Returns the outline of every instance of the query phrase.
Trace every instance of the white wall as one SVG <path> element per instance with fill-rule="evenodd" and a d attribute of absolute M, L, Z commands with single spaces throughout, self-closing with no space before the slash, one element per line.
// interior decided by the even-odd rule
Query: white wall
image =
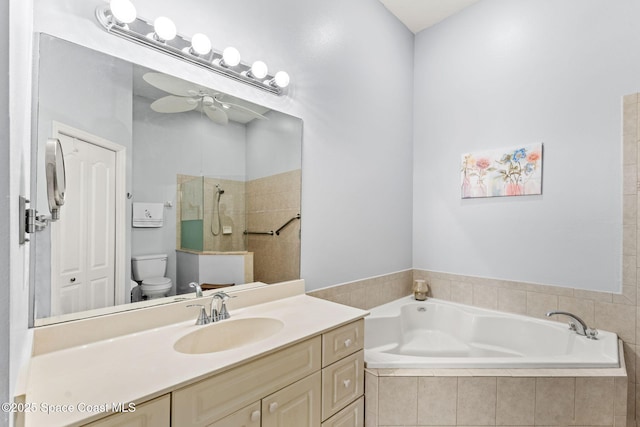
<path fill-rule="evenodd" d="M 234 44 L 248 61 L 263 59 L 273 70 L 286 69 L 293 79 L 287 96 L 279 98 L 156 53 L 108 34 L 96 24 L 93 15 L 99 0 L 70 0 L 63 3 L 35 0 L 35 31 L 43 31 L 166 72 L 203 84 L 304 119 L 301 274 L 310 289 L 404 269 L 411 267 L 411 192 L 412 118 L 411 107 L 413 64 L 413 36 L 378 2 L 369 0 L 301 2 L 296 0 L 274 0 L 267 2 L 210 1 L 188 0 L 180 2 L 148 0 L 135 0 L 139 15 L 149 18 L 166 15 L 174 19 L 180 32 L 189 35 L 199 31 L 207 32 L 218 49 Z"/>
<path fill-rule="evenodd" d="M 0 2 L 0 28 L 4 28 L 0 41 L 0 212 L 8 212 L 10 196 L 9 185 L 10 174 L 9 125 L 9 2 Z M 10 341 L 10 303 L 9 286 L 4 282 L 0 288 L 0 402 L 6 402 L 10 401 L 9 359 L 10 355 L 9 345 Z M 9 278 L 10 270 L 10 232 L 9 221 L 0 221 L 0 277 Z M 9 414 L 3 411 L 0 415 L 0 426 L 6 426 L 9 422 Z"/>
<path fill-rule="evenodd" d="M 29 354 L 31 347 L 32 335 L 28 329 L 29 294 L 28 283 L 28 245 L 18 246 L 18 195 L 29 195 L 30 148 L 31 142 L 30 133 L 31 87 L 32 0 L 9 0 L 9 88 L 10 142 L 9 153 L 11 168 L 9 184 L 9 211 L 7 215 L 9 219 L 10 278 L 10 338 L 9 379 L 11 396 L 16 389 L 18 374 Z"/>
<path fill-rule="evenodd" d="M 439 271 L 607 291 L 621 290 L 622 250 L 622 137 L 621 96 L 640 90 L 640 24 L 640 2 L 633 0 L 606 2 L 594 0 L 520 0 L 485 0 L 416 36 L 415 55 L 414 138 L 414 220 L 413 267 Z M 460 200 L 460 157 L 463 152 L 544 142 L 543 196 Z"/>

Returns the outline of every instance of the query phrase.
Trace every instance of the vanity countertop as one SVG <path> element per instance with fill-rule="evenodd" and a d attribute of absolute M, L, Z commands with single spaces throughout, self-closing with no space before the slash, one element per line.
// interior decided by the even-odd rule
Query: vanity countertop
<path fill-rule="evenodd" d="M 101 408 L 108 404 L 132 402 L 138 404 L 288 346 L 366 316 L 366 311 L 334 303 L 305 295 L 297 295 L 267 303 L 231 310 L 231 320 L 254 317 L 268 317 L 281 320 L 284 325 L 280 331 L 269 338 L 234 349 L 205 354 L 182 354 L 173 349 L 173 345 L 181 337 L 205 326 L 195 326 L 193 320 L 39 355 L 31 358 L 26 386 L 26 400 L 28 407 L 35 410 L 25 414 L 25 427 L 77 426 L 105 416 Z"/>

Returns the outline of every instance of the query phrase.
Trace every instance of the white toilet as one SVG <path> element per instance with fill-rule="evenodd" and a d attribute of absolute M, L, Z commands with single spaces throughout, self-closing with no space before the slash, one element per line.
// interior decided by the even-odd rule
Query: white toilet
<path fill-rule="evenodd" d="M 172 289 L 172 282 L 170 278 L 164 277 L 166 271 L 168 255 L 164 254 L 156 254 L 152 255 L 132 256 L 132 273 L 134 278 L 137 282 L 141 282 L 141 288 L 142 292 L 148 299 L 152 299 L 164 297 Z"/>

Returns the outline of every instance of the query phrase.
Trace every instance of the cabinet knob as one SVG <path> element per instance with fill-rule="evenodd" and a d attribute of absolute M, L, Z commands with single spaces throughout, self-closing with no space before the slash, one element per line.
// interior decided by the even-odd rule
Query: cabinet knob
<path fill-rule="evenodd" d="M 270 413 L 274 413 L 277 409 L 278 407 L 278 403 L 276 402 L 274 402 L 269 405 L 269 411 Z"/>
<path fill-rule="evenodd" d="M 351 339 L 347 339 L 344 341 L 344 345 L 346 349 L 347 348 L 351 346 L 352 342 L 352 340 Z"/>
<path fill-rule="evenodd" d="M 252 412 L 250 417 L 251 421 L 259 421 L 261 417 L 261 414 L 259 410 L 256 410 Z"/>
<path fill-rule="evenodd" d="M 351 380 L 349 379 L 347 379 L 343 381 L 344 387 L 347 388 L 350 386 Z"/>

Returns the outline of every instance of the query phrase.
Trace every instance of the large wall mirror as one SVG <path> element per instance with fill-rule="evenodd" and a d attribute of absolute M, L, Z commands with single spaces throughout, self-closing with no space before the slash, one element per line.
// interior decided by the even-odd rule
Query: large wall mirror
<path fill-rule="evenodd" d="M 66 169 L 65 201 L 59 212 L 60 218 L 32 237 L 32 326 L 38 326 L 102 313 L 116 306 L 121 310 L 177 300 L 181 294 L 192 293 L 190 281 L 212 288 L 255 282 L 272 283 L 300 278 L 300 224 L 302 121 L 298 118 L 174 77 L 44 34 L 39 35 L 35 57 L 35 127 L 32 156 L 36 210 L 48 214 L 44 145 L 52 138 L 60 140 Z"/>

